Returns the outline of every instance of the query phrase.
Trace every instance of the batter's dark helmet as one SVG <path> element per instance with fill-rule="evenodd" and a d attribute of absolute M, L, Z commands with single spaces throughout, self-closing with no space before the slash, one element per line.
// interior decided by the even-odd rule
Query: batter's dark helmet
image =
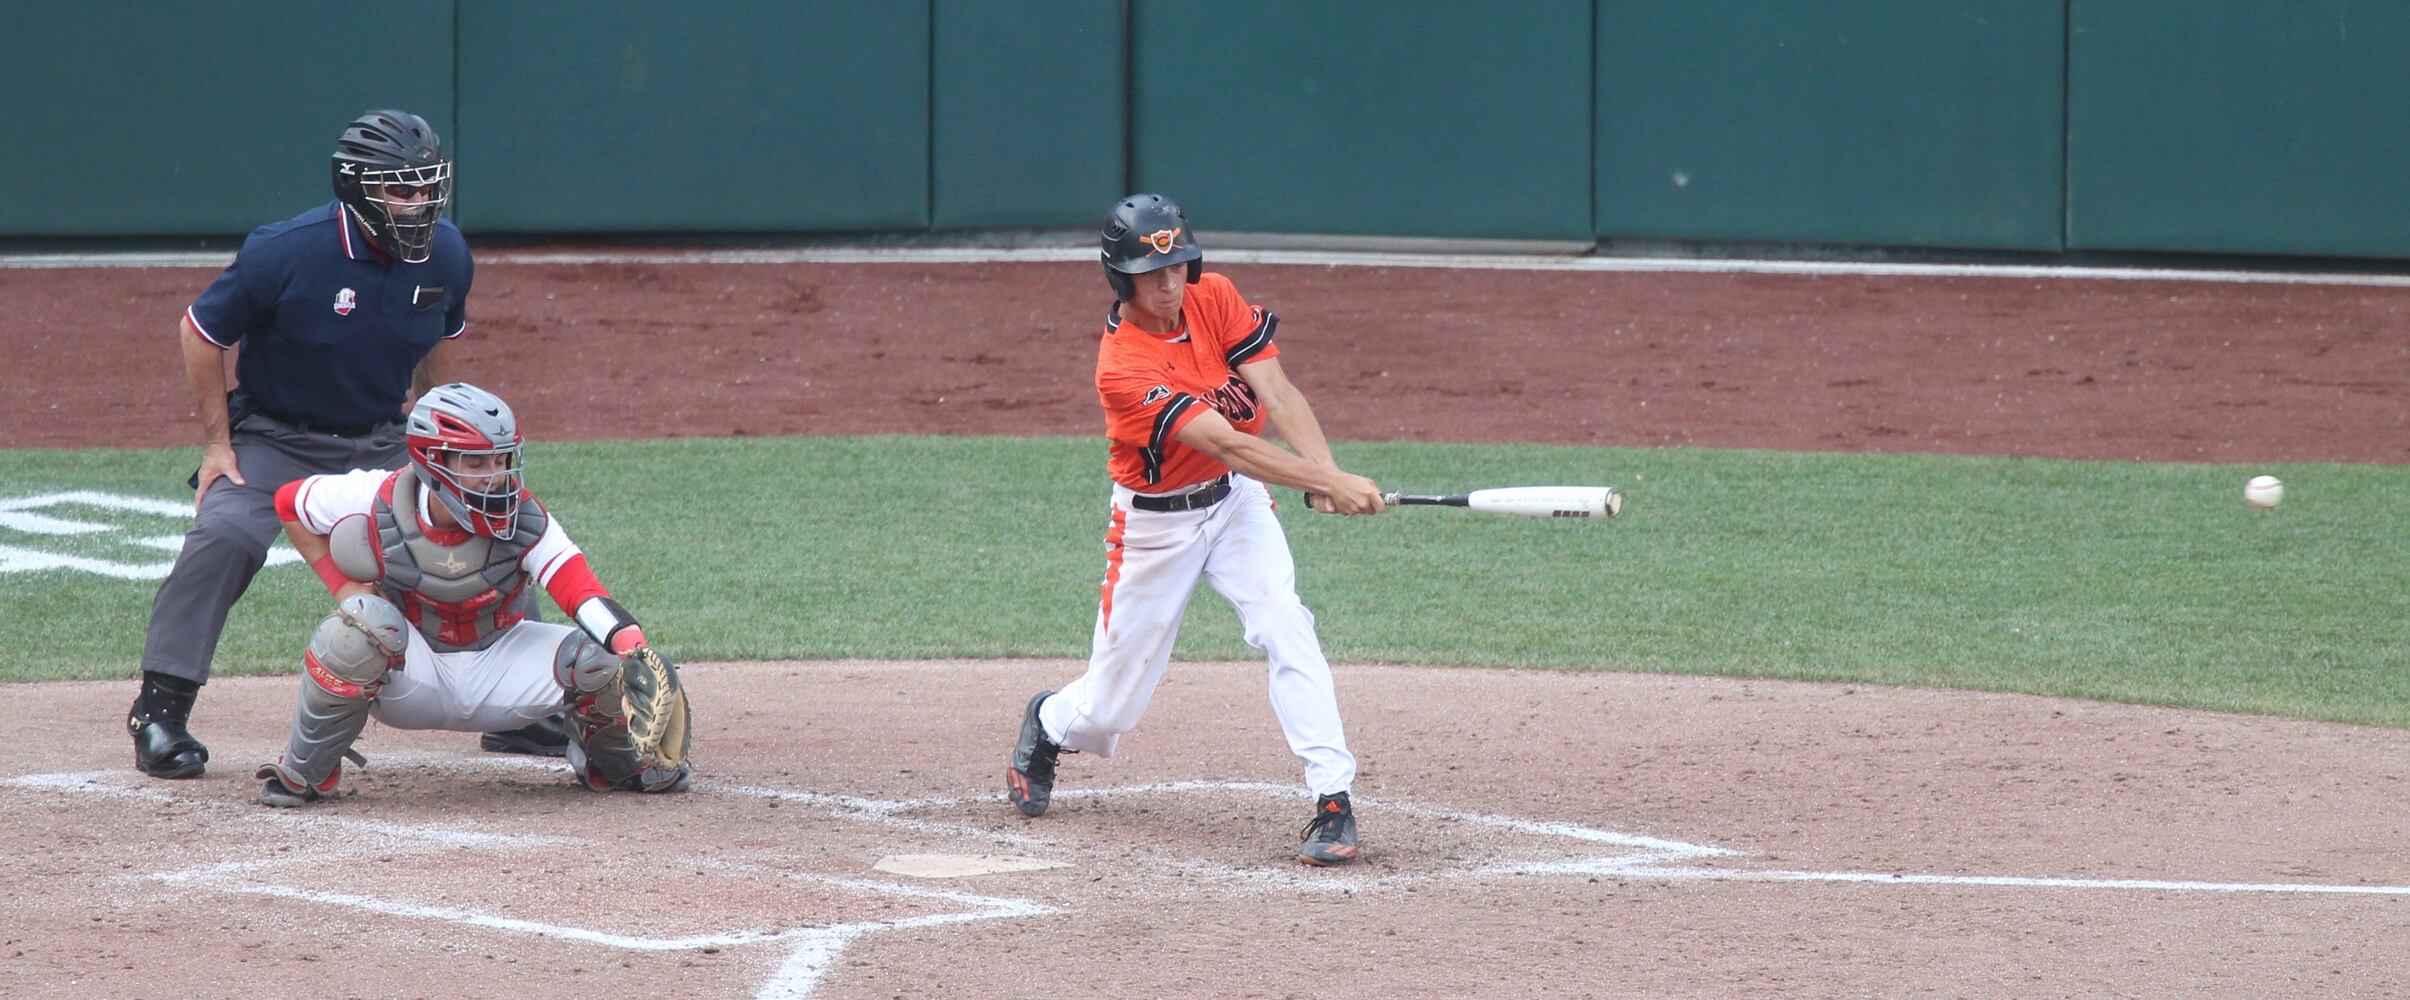
<path fill-rule="evenodd" d="M 1135 194 L 1115 204 L 1102 233 L 1102 261 L 1108 281 L 1120 302 L 1129 300 L 1135 294 L 1131 277 L 1184 263 L 1188 266 L 1186 281 L 1193 284 L 1201 278 L 1201 252 L 1182 210 L 1168 198 L 1153 194 Z"/>
<path fill-rule="evenodd" d="M 435 227 L 448 205 L 452 188 L 452 164 L 437 133 L 419 116 L 400 110 L 371 111 L 345 126 L 332 159 L 334 192 L 374 241 L 390 255 L 415 264 L 429 259 Z"/>

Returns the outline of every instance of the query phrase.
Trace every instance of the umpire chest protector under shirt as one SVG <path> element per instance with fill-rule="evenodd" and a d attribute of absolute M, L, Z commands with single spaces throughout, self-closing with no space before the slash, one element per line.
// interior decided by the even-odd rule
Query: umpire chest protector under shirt
<path fill-rule="evenodd" d="M 278 419 L 321 429 L 361 429 L 398 420 L 409 395 L 413 371 L 438 342 L 463 333 L 473 266 L 465 240 L 449 220 L 439 223 L 429 261 L 415 265 L 385 258 L 347 219 L 339 203 L 331 203 L 252 232 L 232 262 L 193 303 L 186 314 L 204 338 L 222 349 L 242 345 L 236 368 L 239 389 L 260 411 Z"/>

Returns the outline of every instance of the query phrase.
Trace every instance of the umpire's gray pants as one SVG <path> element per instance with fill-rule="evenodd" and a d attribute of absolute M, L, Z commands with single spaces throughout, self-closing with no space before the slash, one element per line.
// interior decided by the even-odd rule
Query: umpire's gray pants
<path fill-rule="evenodd" d="M 394 469 L 407 462 L 402 424 L 387 424 L 365 437 L 351 438 L 302 431 L 265 415 L 252 415 L 231 433 L 231 443 L 246 486 L 221 477 L 199 503 L 195 525 L 187 535 L 170 572 L 156 593 L 141 663 L 142 669 L 205 683 L 229 612 L 264 564 L 269 545 L 281 532 L 273 495 L 283 484 L 312 475 L 346 472 L 358 468 Z"/>

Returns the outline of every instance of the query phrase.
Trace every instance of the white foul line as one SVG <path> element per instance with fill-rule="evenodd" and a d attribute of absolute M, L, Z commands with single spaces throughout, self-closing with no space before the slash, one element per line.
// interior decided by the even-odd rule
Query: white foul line
<path fill-rule="evenodd" d="M 2227 893 L 2275 893 L 2410 896 L 2410 886 L 2309 884 L 2291 883 L 2242 883 L 2132 879 L 2101 879 L 1797 871 L 1725 871 L 1697 868 L 1643 868 L 1636 871 L 1651 877 L 1729 881 L 1808 881 L 1906 885 L 1987 886 L 2059 889 L 2091 889 Z"/>

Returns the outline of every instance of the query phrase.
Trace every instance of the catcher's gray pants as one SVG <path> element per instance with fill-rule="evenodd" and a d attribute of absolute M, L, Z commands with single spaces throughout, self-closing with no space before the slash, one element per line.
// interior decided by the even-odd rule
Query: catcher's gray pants
<path fill-rule="evenodd" d="M 486 649 L 436 653 L 420 632 L 410 630 L 404 664 L 386 674 L 383 688 L 369 708 L 373 718 L 396 729 L 480 732 L 516 729 L 563 710 L 565 694 L 555 675 L 556 652 L 579 630 L 569 625 L 525 621 L 506 630 Z"/>
<path fill-rule="evenodd" d="M 315 474 L 344 472 L 357 468 L 398 469 L 407 460 L 402 424 L 395 422 L 357 439 L 303 431 L 260 413 L 247 417 L 230 435 L 236 459 L 247 486 L 223 478 L 214 483 L 199 504 L 195 524 L 156 595 L 141 663 L 142 669 L 205 683 L 228 613 L 262 567 L 271 542 L 282 533 L 274 508 L 274 493 L 286 483 Z"/>

